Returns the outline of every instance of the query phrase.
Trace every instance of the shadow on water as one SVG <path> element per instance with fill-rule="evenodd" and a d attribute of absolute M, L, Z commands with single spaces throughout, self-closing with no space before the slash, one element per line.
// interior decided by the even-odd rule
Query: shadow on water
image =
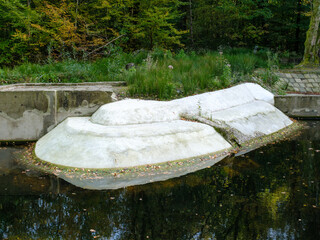
<path fill-rule="evenodd" d="M 24 169 L 9 157 L 17 148 L 0 149 L 0 239 L 91 239 L 95 238 L 99 239 L 320 239 L 320 185 L 320 122 L 308 122 L 309 127 L 297 138 L 261 148 L 241 156 L 226 159 L 211 167 L 182 177 L 160 182 L 115 190 L 94 191 L 78 188 L 58 178 Z"/>

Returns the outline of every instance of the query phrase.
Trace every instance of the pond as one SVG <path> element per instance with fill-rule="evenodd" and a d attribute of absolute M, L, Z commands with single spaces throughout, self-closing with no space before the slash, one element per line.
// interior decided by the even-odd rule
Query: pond
<path fill-rule="evenodd" d="M 292 139 L 269 145 L 243 155 L 226 159 L 211 167 L 181 177 L 159 182 L 113 190 L 85 190 L 55 177 L 26 169 L 11 159 L 11 152 L 20 149 L 9 147 L 0 149 L 0 239 L 200 239 L 320 239 L 320 122 L 307 122 L 308 126 L 301 135 Z"/>

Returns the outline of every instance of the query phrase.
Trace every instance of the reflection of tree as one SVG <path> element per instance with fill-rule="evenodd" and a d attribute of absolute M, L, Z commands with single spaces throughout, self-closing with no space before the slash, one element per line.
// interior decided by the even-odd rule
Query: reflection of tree
<path fill-rule="evenodd" d="M 292 141 L 263 148 L 248 155 L 223 162 L 221 166 L 217 166 L 207 169 L 179 178 L 157 183 L 123 189 L 115 191 L 90 191 L 73 188 L 64 181 L 50 185 L 60 186 L 60 191 L 55 191 L 56 194 L 46 194 L 15 196 L 1 196 L 0 203 L 0 238 L 9 237 L 13 238 L 18 237 L 25 239 L 32 238 L 49 238 L 88 239 L 97 236 L 113 239 L 266 239 L 274 238 L 283 239 L 287 236 L 296 239 L 320 239 L 319 225 L 320 221 L 319 196 L 320 170 L 320 153 L 313 151 L 320 148 L 320 142 L 298 141 Z"/>

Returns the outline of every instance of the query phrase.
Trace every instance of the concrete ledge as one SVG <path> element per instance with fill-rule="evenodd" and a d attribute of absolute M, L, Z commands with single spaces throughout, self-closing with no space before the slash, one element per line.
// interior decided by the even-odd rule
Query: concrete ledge
<path fill-rule="evenodd" d="M 293 94 L 287 94 L 289 95 L 279 96 L 275 96 L 275 106 L 288 116 L 298 118 L 320 118 L 320 95 L 313 95 Z"/>
<path fill-rule="evenodd" d="M 122 82 L 107 82 L 105 83 L 91 83 L 69 84 L 19 84 L 0 86 L 0 141 L 25 141 L 36 140 L 44 135 L 67 117 L 76 116 L 90 116 L 102 105 L 117 100 L 113 89 L 125 84 Z"/>

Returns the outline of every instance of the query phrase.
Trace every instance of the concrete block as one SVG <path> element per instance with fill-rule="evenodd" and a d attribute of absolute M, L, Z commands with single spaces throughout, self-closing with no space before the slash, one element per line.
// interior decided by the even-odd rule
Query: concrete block
<path fill-rule="evenodd" d="M 10 141 L 9 140 L 19 141 L 34 140 L 45 134 L 50 126 L 54 126 L 56 122 L 55 115 L 55 96 L 54 92 L 46 91 L 29 92 L 23 91 L 12 91 L 8 92 L 0 92 L 0 140 Z"/>
<path fill-rule="evenodd" d="M 304 118 L 319 118 L 320 116 L 320 95 L 312 95 L 292 94 L 288 94 L 290 95 L 280 96 L 275 96 L 275 107 L 276 107 L 286 114 L 291 117 Z"/>
<path fill-rule="evenodd" d="M 106 103 L 112 102 L 111 95 L 110 91 L 95 91 L 97 90 L 89 91 L 83 91 L 79 90 L 75 91 L 69 91 L 57 91 L 57 123 L 61 122 L 68 117 L 91 116 L 98 108 Z"/>
<path fill-rule="evenodd" d="M 166 102 L 139 100 L 126 100 L 104 105 L 90 117 L 68 118 L 38 141 L 35 148 L 36 155 L 42 160 L 64 166 L 86 168 L 106 168 L 129 167 L 184 159 L 224 151 L 232 146 L 212 128 L 212 124 L 228 132 L 227 137 L 232 136 L 240 144 L 258 137 L 271 134 L 292 124 L 290 119 L 269 103 L 274 103 L 274 95 L 256 84 L 247 83 L 218 91 L 206 93 Z M 178 120 L 182 114 L 202 119 L 203 123 Z"/>
<path fill-rule="evenodd" d="M 117 86 L 116 83 L 89 83 L 87 84 L 17 84 L 0 87 L 0 141 L 25 141 L 36 140 L 48 132 L 67 117 L 72 116 L 88 116 L 93 113 L 102 105 L 113 101 L 115 96 L 113 89 Z"/>

